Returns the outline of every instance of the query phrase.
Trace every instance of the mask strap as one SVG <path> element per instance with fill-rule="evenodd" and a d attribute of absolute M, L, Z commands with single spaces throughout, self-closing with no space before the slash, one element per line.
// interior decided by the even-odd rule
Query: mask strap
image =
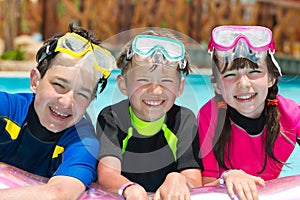
<path fill-rule="evenodd" d="M 135 52 L 131 49 L 133 48 L 129 48 L 126 54 L 126 59 L 127 61 L 131 61 L 133 57 L 134 53 Z"/>
<path fill-rule="evenodd" d="M 181 59 L 183 60 L 179 61 L 179 66 L 180 70 L 184 70 L 187 64 L 187 63 L 186 59 Z"/>
<path fill-rule="evenodd" d="M 37 61 L 39 63 L 46 59 L 46 58 L 54 53 L 54 49 L 56 48 L 57 44 L 57 39 L 53 41 L 48 44 L 47 45 L 45 48 L 45 52 L 44 50 L 41 56 Z"/>
<path fill-rule="evenodd" d="M 122 70 L 128 63 L 128 62 L 132 60 L 134 53 L 132 49 L 133 48 L 129 48 L 126 53 L 126 56 L 123 60 L 120 67 L 121 67 Z"/>
<path fill-rule="evenodd" d="M 281 77 L 282 75 L 281 68 L 280 67 L 274 56 L 274 52 L 271 52 L 269 49 L 269 53 L 271 57 L 272 62 L 273 62 L 277 69 L 280 75 Z"/>

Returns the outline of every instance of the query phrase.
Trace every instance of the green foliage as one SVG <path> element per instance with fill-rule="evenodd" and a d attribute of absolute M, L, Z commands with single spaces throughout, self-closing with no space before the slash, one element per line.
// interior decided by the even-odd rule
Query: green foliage
<path fill-rule="evenodd" d="M 27 33 L 30 31 L 30 27 L 29 22 L 25 19 L 21 19 L 20 26 L 21 26 L 21 30 L 22 30 Z"/>
<path fill-rule="evenodd" d="M 6 60 L 25 60 L 25 52 L 18 49 L 17 50 L 13 50 L 4 52 L 1 56 L 1 59 Z"/>
<path fill-rule="evenodd" d="M 168 25 L 166 20 L 164 20 L 160 22 L 160 27 L 165 28 L 167 28 L 167 24 Z"/>
<path fill-rule="evenodd" d="M 64 4 L 61 0 L 58 0 L 57 7 L 57 13 L 58 11 L 57 15 L 60 17 L 64 17 L 66 14 L 66 13 L 68 10 Z M 79 12 L 80 8 L 81 2 L 80 0 L 73 0 L 73 4 L 77 11 L 78 10 Z"/>
<path fill-rule="evenodd" d="M 81 4 L 80 0 L 75 0 L 74 3 L 75 8 L 78 10 L 80 9 L 80 4 Z"/>
<path fill-rule="evenodd" d="M 63 17 L 65 12 L 65 9 L 63 3 L 62 4 L 61 0 L 59 0 L 57 6 L 57 12 L 59 13 L 57 13 L 59 17 Z"/>

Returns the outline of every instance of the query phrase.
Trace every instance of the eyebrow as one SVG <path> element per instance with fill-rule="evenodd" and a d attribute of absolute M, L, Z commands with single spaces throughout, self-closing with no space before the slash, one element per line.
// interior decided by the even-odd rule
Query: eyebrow
<path fill-rule="evenodd" d="M 89 93 L 90 94 L 94 93 L 93 92 L 93 90 L 91 90 L 88 88 L 84 87 L 80 87 L 79 90 L 81 91 L 85 91 Z"/>
<path fill-rule="evenodd" d="M 66 79 L 61 77 L 55 76 L 56 80 L 57 78 L 58 80 L 63 82 L 67 84 L 67 85 L 71 85 L 71 82 L 70 81 Z M 82 86 L 78 89 L 81 91 L 85 91 L 89 93 L 89 94 L 93 93 L 93 90 L 90 90 L 89 88 Z"/>
<path fill-rule="evenodd" d="M 70 84 L 70 83 L 71 82 L 66 79 L 61 77 L 55 76 L 55 78 L 65 83 Z"/>

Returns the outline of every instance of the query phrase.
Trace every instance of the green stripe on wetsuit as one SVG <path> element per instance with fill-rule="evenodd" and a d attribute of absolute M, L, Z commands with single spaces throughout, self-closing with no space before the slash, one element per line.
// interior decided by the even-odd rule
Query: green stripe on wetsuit
<path fill-rule="evenodd" d="M 178 139 L 176 135 L 170 130 L 164 122 L 165 120 L 165 115 L 159 119 L 153 122 L 146 122 L 141 120 L 135 116 L 132 110 L 131 105 L 129 108 L 130 118 L 131 116 L 131 122 L 132 126 L 136 129 L 138 133 L 144 136 L 151 136 L 155 134 L 161 130 L 163 130 L 164 134 L 164 136 L 173 154 L 175 161 L 177 160 L 176 151 L 177 153 L 177 145 Z M 133 131 L 132 127 L 130 127 L 129 126 L 127 135 L 123 141 L 122 149 L 122 153 L 124 153 L 126 149 L 128 142 L 128 140 L 132 137 Z"/>

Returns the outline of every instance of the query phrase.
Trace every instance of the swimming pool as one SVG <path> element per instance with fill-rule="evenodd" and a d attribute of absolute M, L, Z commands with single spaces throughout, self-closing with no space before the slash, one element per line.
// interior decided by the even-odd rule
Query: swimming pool
<path fill-rule="evenodd" d="M 187 107 L 191 109 L 196 114 L 201 106 L 214 96 L 214 92 L 211 84 L 209 75 L 207 74 L 192 74 L 187 77 L 185 88 L 183 93 L 180 98 L 176 99 L 176 103 Z M 97 116 L 101 109 L 108 105 L 115 103 L 127 97 L 119 92 L 116 82 L 116 78 L 120 71 L 118 70 L 113 70 L 108 82 L 107 86 L 105 89 L 90 106 L 88 109 L 88 112 L 92 119 L 94 123 Z M 13 92 L 11 93 L 22 92 L 30 92 L 29 85 L 29 73 L 25 73 L 17 74 L 17 78 L 13 73 L 8 75 L 2 72 L 0 74 L 0 91 Z M 284 96 L 292 99 L 299 103 L 300 103 L 300 76 L 283 76 L 279 82 L 279 93 Z M 300 162 L 299 158 L 300 152 L 300 148 L 297 144 L 293 153 L 288 161 L 289 165 L 284 167 L 280 176 L 284 176 L 300 174 Z"/>

